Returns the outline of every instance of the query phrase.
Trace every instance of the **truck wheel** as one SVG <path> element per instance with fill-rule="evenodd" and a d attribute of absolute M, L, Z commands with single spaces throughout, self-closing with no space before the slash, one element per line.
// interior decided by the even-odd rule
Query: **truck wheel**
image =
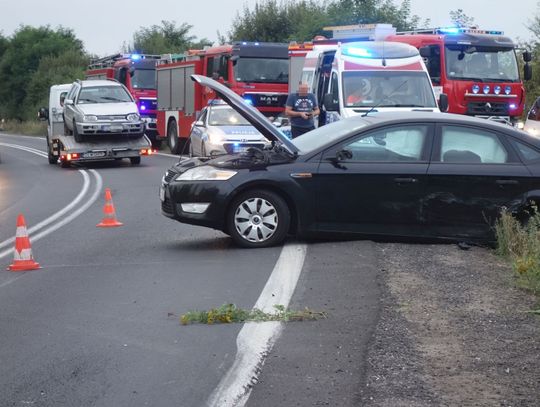
<path fill-rule="evenodd" d="M 131 165 L 139 165 L 141 162 L 141 158 L 140 156 L 138 157 L 131 157 L 130 159 Z"/>
<path fill-rule="evenodd" d="M 84 141 L 84 136 L 78 133 L 78 131 L 75 122 L 73 122 L 73 133 L 75 140 L 75 141 L 80 143 Z"/>
<path fill-rule="evenodd" d="M 177 125 L 175 120 L 172 120 L 169 124 L 167 131 L 167 141 L 170 151 L 174 154 L 178 154 L 179 152 L 179 143 Z"/>
<path fill-rule="evenodd" d="M 57 162 L 57 157 L 54 156 L 52 151 L 51 148 L 48 137 L 46 138 L 47 142 L 47 146 L 48 160 L 49 164 L 56 164 Z"/>

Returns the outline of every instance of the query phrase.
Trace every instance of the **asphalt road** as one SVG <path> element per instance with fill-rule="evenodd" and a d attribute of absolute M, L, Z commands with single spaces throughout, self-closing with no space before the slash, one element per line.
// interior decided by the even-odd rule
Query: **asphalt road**
<path fill-rule="evenodd" d="M 257 302 L 282 253 L 282 247 L 254 250 L 237 249 L 221 232 L 181 224 L 161 216 L 158 189 L 163 172 L 177 159 L 169 156 L 144 157 L 140 167 L 131 167 L 129 163 L 99 163 L 80 168 L 63 169 L 48 163 L 34 151 L 22 150 L 14 145 L 45 151 L 45 139 L 0 135 L 0 268 L 4 270 L 12 261 L 8 239 L 14 235 L 17 213 L 24 213 L 29 228 L 40 226 L 32 235 L 34 256 L 43 269 L 21 273 L 0 271 L 0 406 L 204 406 L 237 362 L 237 338 L 242 328 L 241 324 L 180 326 L 177 316 L 189 310 L 206 309 L 228 303 L 249 309 Z M 332 394 L 346 394 L 360 381 L 366 344 L 377 317 L 378 297 L 375 271 L 368 266 L 355 274 L 359 261 L 369 265 L 369 246 L 360 251 L 353 243 L 320 243 L 306 245 L 307 255 L 291 305 L 295 308 L 309 307 L 334 314 L 334 320 L 280 324 L 282 334 L 268 354 L 267 366 L 256 365 L 251 383 L 258 383 L 246 405 L 308 405 L 317 400 L 332 400 Z M 95 228 L 102 217 L 104 187 L 111 188 L 118 217 L 125 226 L 113 229 Z M 341 345 L 339 337 L 343 329 L 357 338 Z M 333 386 L 330 393 L 317 384 L 318 379 Z M 346 365 L 347 381 L 339 377 L 343 371 L 343 361 Z M 306 388 L 305 377 L 313 378 L 313 386 Z M 345 296 L 345 289 L 354 285 L 359 287 Z M 304 363 L 316 354 L 317 363 Z M 288 268 L 288 258 L 283 258 L 282 267 Z M 229 400 L 213 405 L 233 405 Z M 351 323 L 345 329 L 339 321 Z M 329 368 L 335 375 L 326 376 Z"/>

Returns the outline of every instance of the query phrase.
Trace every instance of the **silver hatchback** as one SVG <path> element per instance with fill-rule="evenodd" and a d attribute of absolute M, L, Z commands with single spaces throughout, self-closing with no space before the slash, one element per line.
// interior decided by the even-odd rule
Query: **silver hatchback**
<path fill-rule="evenodd" d="M 140 116 L 134 99 L 123 85 L 113 80 L 87 80 L 85 81 L 78 81 L 73 84 L 64 102 L 64 130 L 66 135 L 74 135 L 76 142 L 82 142 L 89 136 L 124 135 L 133 138 L 143 137 L 145 128 Z"/>

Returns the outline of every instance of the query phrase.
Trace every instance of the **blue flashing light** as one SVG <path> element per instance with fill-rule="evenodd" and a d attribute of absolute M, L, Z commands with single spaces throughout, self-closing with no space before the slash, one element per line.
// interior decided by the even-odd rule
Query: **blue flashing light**
<path fill-rule="evenodd" d="M 439 29 L 440 33 L 445 34 L 459 34 L 461 31 L 462 30 L 458 27 L 444 27 L 446 28 L 441 28 Z"/>
<path fill-rule="evenodd" d="M 247 45 L 247 42 L 244 41 L 243 43 L 242 41 L 242 45 Z"/>
<path fill-rule="evenodd" d="M 494 88 L 494 93 L 497 95 L 499 95 L 502 89 L 500 85 L 496 85 Z"/>
<path fill-rule="evenodd" d="M 255 46 L 259 46 L 261 44 L 259 42 L 255 42 L 254 44 Z"/>
<path fill-rule="evenodd" d="M 364 48 L 352 47 L 345 47 L 342 52 L 346 55 L 363 58 L 370 58 L 373 56 L 371 52 Z"/>
<path fill-rule="evenodd" d="M 490 90 L 490 86 L 489 85 L 485 85 L 483 88 L 483 93 L 485 94 L 489 94 Z"/>
<path fill-rule="evenodd" d="M 236 147 L 240 146 L 240 143 L 239 142 L 235 142 L 232 144 Z"/>
<path fill-rule="evenodd" d="M 478 84 L 474 84 L 472 88 L 472 92 L 475 94 L 478 94 L 480 90 L 480 86 Z"/>
<path fill-rule="evenodd" d="M 507 85 L 505 88 L 505 94 L 508 95 L 510 94 L 512 89 L 511 90 L 511 86 Z"/>
<path fill-rule="evenodd" d="M 141 104 L 140 107 L 140 111 L 145 111 L 147 109 L 145 105 L 143 104 Z"/>
<path fill-rule="evenodd" d="M 244 102 L 249 105 L 253 106 L 253 100 L 250 98 L 244 98 Z"/>
<path fill-rule="evenodd" d="M 517 105 L 515 103 L 511 103 L 510 105 L 509 103 L 509 108 L 510 110 L 514 110 L 517 109 Z"/>
<path fill-rule="evenodd" d="M 137 54 L 132 54 L 131 57 L 131 59 L 135 61 L 135 60 L 139 60 L 143 57 L 141 55 Z"/>

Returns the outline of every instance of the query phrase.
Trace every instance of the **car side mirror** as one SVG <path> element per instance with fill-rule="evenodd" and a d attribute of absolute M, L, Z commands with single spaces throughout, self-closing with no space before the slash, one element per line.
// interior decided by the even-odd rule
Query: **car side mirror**
<path fill-rule="evenodd" d="M 204 125 L 204 121 L 199 120 L 195 122 L 194 125 L 194 126 L 199 127 L 203 127 Z"/>
<path fill-rule="evenodd" d="M 70 99 L 65 99 L 64 101 L 64 105 L 73 105 L 74 103 L 74 101 Z"/>
<path fill-rule="evenodd" d="M 448 98 L 447 94 L 443 93 L 441 93 L 439 97 L 439 103 L 438 101 L 439 108 L 441 112 L 447 112 L 449 106 L 448 102 Z"/>
<path fill-rule="evenodd" d="M 526 63 L 523 68 L 523 72 L 524 80 L 526 80 L 527 81 L 532 79 L 532 67 L 530 64 Z"/>
<path fill-rule="evenodd" d="M 328 111 L 339 111 L 339 101 L 334 99 L 332 94 L 329 93 L 324 95 L 323 100 L 323 104 L 327 112 Z"/>
<path fill-rule="evenodd" d="M 41 120 L 48 120 L 49 116 L 48 111 L 46 108 L 42 107 L 38 110 L 38 119 Z"/>

